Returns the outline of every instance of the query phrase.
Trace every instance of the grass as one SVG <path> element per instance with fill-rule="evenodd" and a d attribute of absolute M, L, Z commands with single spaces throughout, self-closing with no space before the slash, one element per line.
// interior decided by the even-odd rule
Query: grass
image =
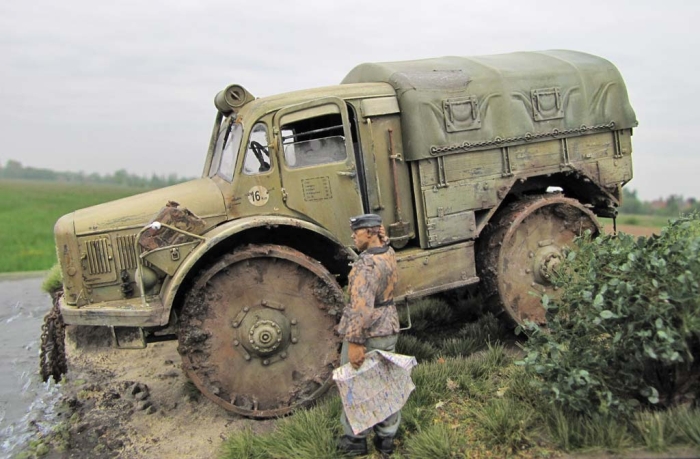
<path fill-rule="evenodd" d="M 537 377 L 514 363 L 520 358 L 517 349 L 500 344 L 514 338 L 488 313 L 472 323 L 456 324 L 455 319 L 464 305 L 450 306 L 441 298 L 433 298 L 412 308 L 413 329 L 400 335 L 397 351 L 420 356 L 419 363 L 411 375 L 416 387 L 402 411 L 402 424 L 397 436 L 395 458 L 443 458 L 464 457 L 497 458 L 509 457 L 536 458 L 558 457 L 567 452 L 623 453 L 644 450 L 655 452 L 684 448 L 696 455 L 700 450 L 700 409 L 681 407 L 665 413 L 642 413 L 629 422 L 604 416 L 586 418 L 562 411 L 536 391 L 531 383 Z M 335 448 L 336 440 L 341 434 L 339 418 L 341 406 L 337 393 L 329 393 L 310 410 L 304 410 L 279 421 L 274 431 L 261 435 L 249 430 L 233 434 L 222 444 L 221 459 L 340 458 Z M 381 456 L 370 444 L 370 458 L 377 459 Z"/>
<path fill-rule="evenodd" d="M 504 447 L 513 452 L 526 448 L 531 442 L 531 428 L 535 417 L 535 413 L 532 408 L 514 399 L 497 397 L 488 400 L 485 404 L 476 406 L 470 410 L 477 422 L 480 435 L 485 443 L 491 447 Z"/>
<path fill-rule="evenodd" d="M 643 442 L 646 448 L 651 451 L 656 452 L 666 451 L 670 445 L 674 443 L 674 438 L 678 433 L 674 424 L 673 419 L 670 419 L 667 412 L 642 412 L 637 414 L 633 423 L 639 437 Z"/>
<path fill-rule="evenodd" d="M 618 223 L 623 224 L 636 226 L 653 227 L 659 227 L 659 228 L 667 226 L 671 217 L 648 215 L 621 214 L 618 218 Z"/>
<path fill-rule="evenodd" d="M 336 449 L 336 440 L 340 433 L 340 421 L 341 404 L 338 397 L 326 397 L 313 409 L 300 411 L 293 416 L 280 420 L 275 431 L 266 435 L 257 435 L 252 430 L 247 429 L 232 436 L 224 443 L 220 457 L 224 458 L 247 459 L 263 459 L 268 458 L 283 459 L 306 459 L 310 458 L 331 459 L 338 457 Z"/>
<path fill-rule="evenodd" d="M 687 407 L 681 407 L 674 410 L 671 416 L 674 419 L 682 438 L 685 443 L 692 445 L 696 447 L 700 447 L 700 408 L 696 409 L 691 409 Z"/>
<path fill-rule="evenodd" d="M 455 430 L 444 424 L 435 424 L 429 426 L 425 429 L 418 432 L 406 440 L 405 449 L 407 457 L 423 458 L 446 459 L 453 457 L 452 452 L 463 447 Z"/>
<path fill-rule="evenodd" d="M 52 294 L 62 287 L 62 274 L 59 263 L 55 263 L 50 269 L 46 275 L 42 283 L 41 287 L 42 291 L 47 293 Z"/>
<path fill-rule="evenodd" d="M 21 180 L 0 180 L 0 244 L 3 248 L 3 255 L 0 259 L 0 272 L 34 271 L 50 269 L 56 262 L 53 228 L 58 218 L 75 210 L 147 191 L 142 188 L 133 188 L 110 185 L 91 185 Z"/>

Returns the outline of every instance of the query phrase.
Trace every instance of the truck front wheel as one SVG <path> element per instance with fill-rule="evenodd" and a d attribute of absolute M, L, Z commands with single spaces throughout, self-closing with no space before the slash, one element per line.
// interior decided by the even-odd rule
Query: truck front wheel
<path fill-rule="evenodd" d="M 541 324 L 546 324 L 545 311 L 540 302 L 540 296 L 546 293 L 551 296 L 554 292 L 549 278 L 562 258 L 562 249 L 587 230 L 594 236 L 601 232 L 601 228 L 594 214 L 579 202 L 559 194 L 549 193 L 523 198 L 501 209 L 480 237 L 477 246 L 477 266 L 486 299 L 495 309 L 504 311 L 515 324 L 522 324 L 527 320 Z"/>
<path fill-rule="evenodd" d="M 274 245 L 253 245 L 224 256 L 199 275 L 187 296 L 181 317 L 178 348 L 186 373 L 204 395 L 227 410 L 249 417 L 262 418 L 280 416 L 317 398 L 328 388 L 332 370 L 338 364 L 339 340 L 334 331 L 337 315 L 342 311 L 343 293 L 334 277 L 318 262 L 291 248 Z"/>

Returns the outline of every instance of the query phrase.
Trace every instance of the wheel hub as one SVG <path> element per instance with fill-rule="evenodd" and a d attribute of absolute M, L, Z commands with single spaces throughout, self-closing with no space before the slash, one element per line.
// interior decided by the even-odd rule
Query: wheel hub
<path fill-rule="evenodd" d="M 240 342 L 245 349 L 254 357 L 266 358 L 282 350 L 286 349 L 291 341 L 291 327 L 292 323 L 285 315 L 282 311 L 263 306 L 261 307 L 249 308 L 244 317 L 240 322 L 239 326 L 233 328 L 237 329 L 238 337 L 234 344 Z"/>
<path fill-rule="evenodd" d="M 537 251 L 535 255 L 534 270 L 534 276 L 537 283 L 544 284 L 550 284 L 553 272 L 561 262 L 562 257 L 560 248 L 556 246 L 547 246 L 549 247 L 544 247 Z"/>
<path fill-rule="evenodd" d="M 282 341 L 282 329 L 276 322 L 269 320 L 259 320 L 249 329 L 249 344 L 251 344 L 252 348 L 262 354 L 269 354 L 279 347 Z"/>

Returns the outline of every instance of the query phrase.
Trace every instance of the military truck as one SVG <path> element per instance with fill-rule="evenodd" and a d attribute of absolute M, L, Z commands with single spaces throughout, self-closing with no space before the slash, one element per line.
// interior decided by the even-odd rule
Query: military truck
<path fill-rule="evenodd" d="M 315 399 L 327 388 L 339 354 L 339 339 L 334 330 L 344 303 L 344 288 L 355 254 L 348 219 L 363 212 L 380 214 L 396 251 L 400 278 L 396 293 L 397 304 L 406 304 L 423 296 L 479 283 L 486 301 L 503 309 L 513 323 L 545 320 L 537 294 L 551 291 L 548 279 L 562 257 L 562 248 L 584 231 L 601 232 L 596 216 L 615 217 L 623 186 L 632 178 L 631 137 L 637 122 L 619 71 L 605 59 L 578 52 L 556 50 L 475 57 L 448 57 L 413 61 L 361 64 L 349 72 L 340 85 L 257 98 L 240 85 L 232 84 L 215 96 L 216 117 L 201 178 L 162 189 L 73 212 L 56 222 L 55 237 L 65 287 L 59 308 L 66 323 L 110 327 L 118 347 L 176 336 L 185 371 L 203 394 L 226 409 L 250 417 L 280 416 Z"/>

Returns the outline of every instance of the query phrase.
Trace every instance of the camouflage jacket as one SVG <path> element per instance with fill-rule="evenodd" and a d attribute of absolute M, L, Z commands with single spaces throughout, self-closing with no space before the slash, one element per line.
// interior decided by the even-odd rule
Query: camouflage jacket
<path fill-rule="evenodd" d="M 347 341 L 359 344 L 363 344 L 367 338 L 386 336 L 398 333 L 399 329 L 399 323 L 397 311 L 393 301 L 393 291 L 398 279 L 397 267 L 394 250 L 388 246 L 371 248 L 364 251 L 354 264 L 349 276 L 349 302 L 344 309 L 338 331 Z"/>

